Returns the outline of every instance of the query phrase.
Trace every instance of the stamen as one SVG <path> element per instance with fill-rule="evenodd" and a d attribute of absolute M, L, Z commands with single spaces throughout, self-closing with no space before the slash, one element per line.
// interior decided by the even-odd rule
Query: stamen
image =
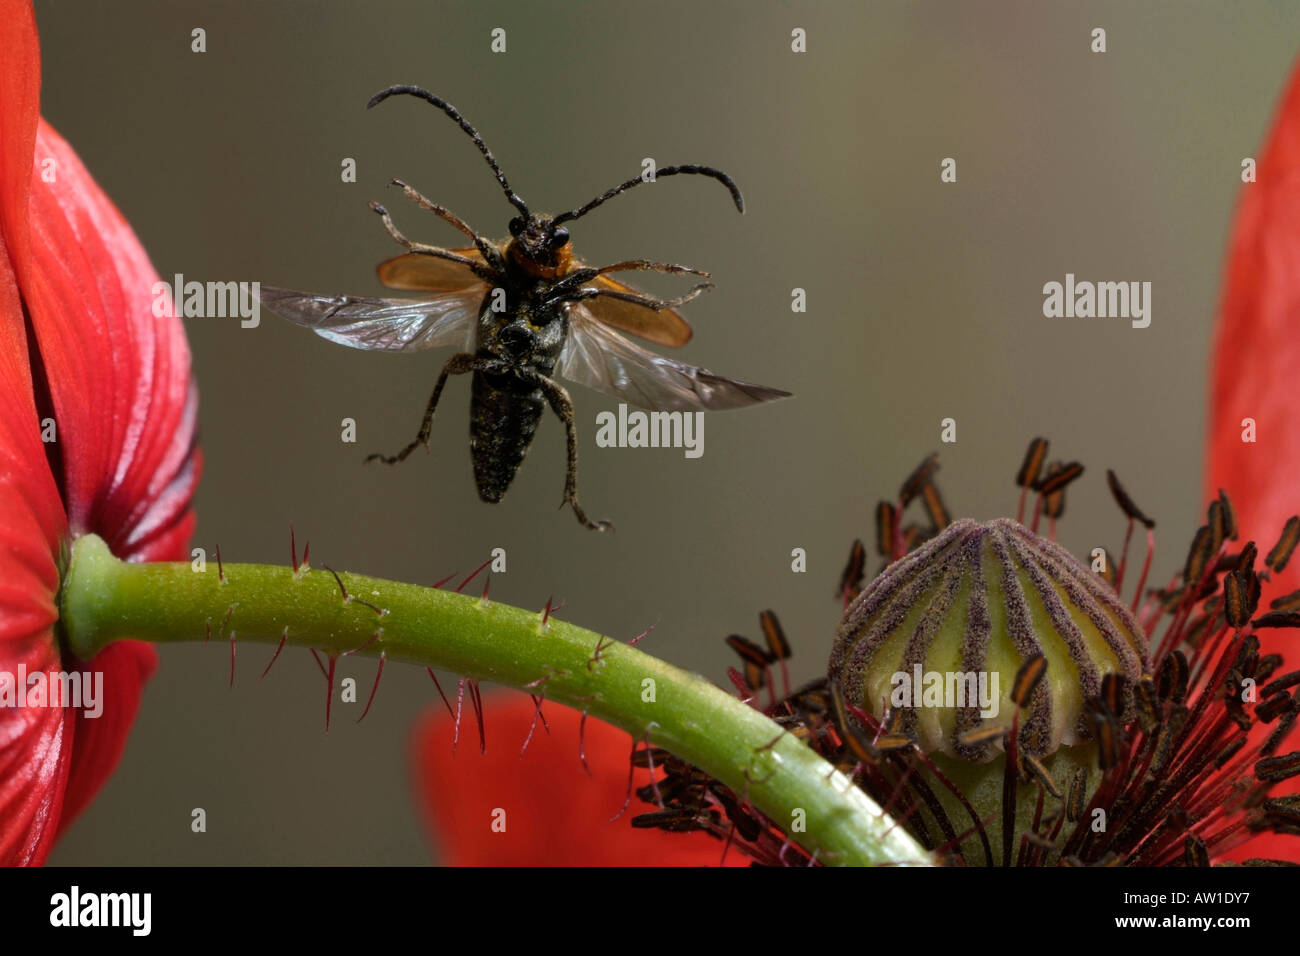
<path fill-rule="evenodd" d="M 761 667 L 766 667 L 770 659 L 767 651 L 752 641 L 740 635 L 733 634 L 726 638 L 725 643 L 743 659 L 747 662 L 751 662 Z"/>
<path fill-rule="evenodd" d="M 1134 687 L 1134 699 L 1139 725 L 1143 733 L 1149 736 L 1154 733 L 1160 723 L 1160 710 L 1159 697 L 1154 683 L 1150 676 L 1144 674 Z"/>
<path fill-rule="evenodd" d="M 1154 528 L 1155 522 L 1142 512 L 1136 505 L 1121 484 L 1113 470 L 1107 470 L 1107 483 L 1113 497 L 1120 508 L 1129 519 L 1141 523 L 1148 529 Z"/>
<path fill-rule="evenodd" d="M 1087 773 L 1084 768 L 1080 767 L 1074 770 L 1068 794 L 1068 799 L 1066 805 L 1066 819 L 1070 822 L 1076 822 L 1082 819 L 1086 808 L 1086 791 Z"/>
<path fill-rule="evenodd" d="M 1114 585 L 1118 594 L 1122 587 L 1126 569 L 1128 553 L 1135 522 L 1131 517 L 1126 523 L 1125 534 L 1121 551 L 1121 557 L 1118 569 L 1115 573 L 1115 580 Z M 1138 594 L 1142 591 L 1139 587 Z"/>
<path fill-rule="evenodd" d="M 1237 628 L 1245 627 L 1250 621 L 1250 614 L 1247 610 L 1246 606 L 1248 598 L 1248 584 L 1235 571 L 1225 576 L 1223 583 L 1224 605 L 1225 616 L 1229 624 Z"/>
<path fill-rule="evenodd" d="M 1185 699 L 1189 678 L 1188 662 L 1181 650 L 1175 650 L 1163 660 L 1157 672 L 1156 681 L 1157 690 L 1161 699 L 1171 701 L 1178 705 Z"/>
<path fill-rule="evenodd" d="M 879 554 L 887 559 L 891 558 L 894 552 L 897 527 L 897 512 L 892 504 L 882 500 L 877 506 L 876 515 L 877 547 Z"/>
<path fill-rule="evenodd" d="M 902 485 L 899 492 L 899 502 L 901 507 L 906 507 L 932 480 L 934 474 L 938 469 L 938 453 L 933 453 L 927 456 L 907 478 Z"/>
<path fill-rule="evenodd" d="M 1300 516 L 1292 515 L 1286 522 L 1278 542 L 1270 552 L 1265 563 L 1272 570 L 1279 573 L 1284 570 L 1300 538 Z"/>
<path fill-rule="evenodd" d="M 760 623 L 767 644 L 770 651 L 770 659 L 783 661 L 792 656 L 791 648 L 777 617 L 773 611 L 767 610 L 760 613 Z"/>
<path fill-rule="evenodd" d="M 1084 468 L 1082 464 L 1076 461 L 1062 466 L 1047 475 L 1036 489 L 1044 499 L 1061 491 L 1072 482 L 1082 475 Z"/>
<path fill-rule="evenodd" d="M 1123 700 L 1124 680 L 1120 674 L 1108 673 L 1102 679 L 1100 700 L 1105 707 L 1108 713 L 1117 718 L 1122 717 L 1125 709 Z"/>
<path fill-rule="evenodd" d="M 951 518 L 943 502 L 938 488 L 933 483 L 927 483 L 922 489 L 923 502 L 932 522 L 935 531 L 943 531 L 951 522 Z"/>
<path fill-rule="evenodd" d="M 1047 793 L 1058 800 L 1062 798 L 1062 794 L 1045 765 L 1037 758 L 1029 754 L 1024 754 L 1021 759 L 1030 769 Z"/>
<path fill-rule="evenodd" d="M 1300 627 L 1300 611 L 1270 611 L 1252 621 L 1252 626 L 1256 628 L 1291 628 Z"/>
<path fill-rule="evenodd" d="M 1274 610 L 1291 611 L 1295 611 L 1300 610 L 1300 590 L 1296 590 L 1288 594 L 1273 600 L 1270 604 L 1270 608 Z"/>
<path fill-rule="evenodd" d="M 1010 698 L 1017 707 L 1024 708 L 1028 707 L 1030 699 L 1046 672 L 1047 668 L 1047 660 L 1043 654 L 1034 654 L 1023 663 L 1017 672 L 1010 694 Z"/>
<path fill-rule="evenodd" d="M 755 689 L 748 680 L 732 667 L 728 667 L 726 672 L 728 678 L 736 691 L 741 702 L 747 704 L 751 703 L 755 695 Z"/>
<path fill-rule="evenodd" d="M 860 593 L 865 574 L 865 547 L 861 539 L 855 539 L 847 562 L 841 576 L 839 586 L 835 595 L 842 598 L 845 608 Z"/>
<path fill-rule="evenodd" d="M 1255 715 L 1257 719 L 1266 724 L 1270 723 L 1275 719 L 1288 711 L 1294 703 L 1290 695 L 1283 692 L 1274 695 L 1259 703 L 1255 709 Z"/>
<path fill-rule="evenodd" d="M 1208 526 L 1201 526 L 1196 533 L 1185 563 L 1184 574 L 1184 582 L 1190 585 L 1198 581 L 1211 555 L 1210 549 L 1211 533 Z"/>
<path fill-rule="evenodd" d="M 1187 836 L 1185 841 L 1184 866 L 1201 867 L 1210 867 L 1210 859 L 1205 841 L 1193 834 L 1192 834 Z"/>
<path fill-rule="evenodd" d="M 1219 500 L 1221 505 L 1225 534 L 1229 540 L 1238 540 L 1238 525 L 1235 510 L 1229 498 L 1223 489 L 1219 489 Z"/>
<path fill-rule="evenodd" d="M 1037 437 L 1030 442 L 1021 466 L 1015 478 L 1016 484 L 1022 488 L 1017 518 L 1018 523 L 1024 523 L 1024 506 L 1028 490 L 1038 484 L 1042 467 L 1048 451 L 1048 442 L 1045 438 Z"/>
<path fill-rule="evenodd" d="M 1006 733 L 1006 729 L 1000 725 L 994 724 L 988 724 L 963 732 L 956 737 L 957 741 L 962 748 L 979 748 L 983 745 L 1002 738 Z"/>
<path fill-rule="evenodd" d="M 792 655 L 792 650 L 778 619 L 774 612 L 770 610 L 766 610 L 760 613 L 760 626 L 763 632 L 770 654 L 770 658 L 780 662 L 784 695 L 788 696 L 790 692 L 790 684 L 788 666 L 786 662 Z"/>
<path fill-rule="evenodd" d="M 1208 525 L 1211 530 L 1211 553 L 1218 553 L 1222 544 L 1228 537 L 1227 521 L 1223 509 L 1222 499 L 1214 499 L 1208 507 Z M 1253 554 L 1250 562 L 1253 562 Z"/>
<path fill-rule="evenodd" d="M 1261 696 L 1267 698 L 1281 691 L 1300 685 L 1300 670 L 1296 670 L 1284 675 L 1270 682 L 1261 689 Z"/>
<path fill-rule="evenodd" d="M 1266 782 L 1278 782 L 1300 775 L 1300 750 L 1285 755 L 1265 758 L 1257 762 L 1255 766 L 1255 773 L 1258 780 Z"/>
<path fill-rule="evenodd" d="M 1130 608 L 1133 613 L 1137 613 L 1139 600 L 1145 588 L 1154 553 L 1154 532 L 1149 526 L 1146 531 L 1147 547 L 1143 566 Z"/>
<path fill-rule="evenodd" d="M 1002 865 L 1010 868 L 1016 815 L 1017 793 L 1016 769 L 1019 755 L 1018 751 L 1019 723 L 1021 708 L 1017 708 L 1012 719 L 1011 731 L 1006 738 L 1006 757 L 1004 765 L 1002 796 Z"/>

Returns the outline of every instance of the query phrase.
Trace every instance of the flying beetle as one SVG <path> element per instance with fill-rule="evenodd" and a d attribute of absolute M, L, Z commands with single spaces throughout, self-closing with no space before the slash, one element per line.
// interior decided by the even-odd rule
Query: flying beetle
<path fill-rule="evenodd" d="M 448 249 L 410 240 L 398 230 L 385 206 L 371 202 L 391 237 L 407 251 L 378 265 L 378 277 L 389 288 L 426 293 L 422 298 L 376 298 L 322 295 L 261 286 L 260 299 L 269 309 L 335 343 L 364 350 L 411 351 L 444 346 L 461 347 L 442 367 L 415 439 L 394 455 L 370 455 L 366 461 L 401 462 L 418 446 L 427 446 L 436 407 L 449 376 L 472 372 L 470 446 L 477 489 L 483 501 L 501 501 L 532 440 L 547 404 L 564 424 L 568 443 L 564 500 L 587 529 L 606 530 L 610 522 L 590 520 L 578 502 L 576 486 L 577 442 L 573 404 L 555 374 L 643 408 L 662 411 L 736 408 L 789 396 L 785 391 L 731 379 L 653 353 L 620 334 L 626 332 L 658 345 L 681 346 L 691 338 L 691 328 L 676 310 L 712 286 L 706 282 L 673 299 L 652 298 L 610 277 L 611 273 L 641 270 L 709 277 L 705 271 L 633 258 L 594 269 L 575 259 L 566 223 L 577 220 L 612 198 L 648 180 L 639 175 L 608 190 L 581 206 L 556 216 L 536 213 L 516 194 L 477 130 L 449 103 L 420 87 L 397 85 L 375 94 L 367 108 L 400 94 L 417 97 L 440 109 L 473 140 L 517 214 L 508 224 L 510 239 L 498 242 L 481 237 L 460 218 L 398 179 L 391 182 L 409 199 L 457 229 L 472 242 L 471 247 Z M 655 178 L 687 174 L 709 177 L 723 184 L 743 214 L 743 198 L 734 180 L 719 170 L 697 164 L 658 168 Z"/>

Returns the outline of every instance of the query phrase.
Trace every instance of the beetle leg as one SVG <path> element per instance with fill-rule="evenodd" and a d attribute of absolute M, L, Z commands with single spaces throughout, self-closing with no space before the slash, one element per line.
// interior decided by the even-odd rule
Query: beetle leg
<path fill-rule="evenodd" d="M 675 309 L 691 301 L 712 287 L 712 283 L 702 283 L 683 295 L 672 299 L 663 300 L 637 294 L 625 293 L 613 290 L 582 288 L 561 297 L 564 301 L 575 302 L 598 297 L 607 297 L 629 302 L 656 311 L 667 309 Z"/>
<path fill-rule="evenodd" d="M 623 261 L 602 267 L 582 267 L 565 275 L 550 288 L 552 293 L 558 292 L 562 294 L 583 284 L 599 276 L 614 272 L 625 271 L 653 271 L 672 274 L 688 274 L 709 278 L 710 272 L 672 263 L 660 263 L 642 259 L 632 259 Z"/>
<path fill-rule="evenodd" d="M 486 371 L 494 370 L 498 364 L 491 360 L 481 359 L 471 353 L 458 353 L 450 358 L 444 366 L 434 388 L 423 418 L 422 424 L 416 438 L 395 455 L 387 456 L 377 453 L 368 456 L 364 461 L 381 460 L 390 465 L 405 460 L 416 447 L 423 445 L 427 448 L 433 418 L 439 399 L 447 380 L 450 375 L 482 370 Z"/>
<path fill-rule="evenodd" d="M 468 237 L 489 263 L 499 269 L 503 268 L 504 264 L 498 251 L 492 244 L 479 235 L 466 223 L 448 209 L 430 200 L 415 189 L 401 180 L 393 179 L 390 184 L 402 188 L 405 197 L 438 216 Z"/>
<path fill-rule="evenodd" d="M 397 229 L 386 207 L 372 200 L 369 207 L 380 216 L 391 237 L 411 253 L 426 255 L 459 263 L 469 268 L 474 274 L 492 284 L 498 281 L 498 273 L 489 266 L 443 248 L 410 240 Z M 485 247 L 494 255 L 485 257 L 489 263 L 494 262 L 495 251 L 484 242 Z"/>
<path fill-rule="evenodd" d="M 534 385 L 542 390 L 555 414 L 563 423 L 566 429 L 567 459 L 565 489 L 561 507 L 567 504 L 571 506 L 579 522 L 589 529 L 602 531 L 613 530 L 613 523 L 604 520 L 592 521 L 578 503 L 576 489 L 577 455 L 577 438 L 574 409 L 566 389 L 555 381 L 539 373 L 530 371 L 522 375 L 527 383 Z"/>

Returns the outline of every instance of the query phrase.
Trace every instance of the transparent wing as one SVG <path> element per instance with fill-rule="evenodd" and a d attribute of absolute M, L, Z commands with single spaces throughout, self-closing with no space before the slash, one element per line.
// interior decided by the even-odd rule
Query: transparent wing
<path fill-rule="evenodd" d="M 356 349 L 391 351 L 411 351 L 453 345 L 468 349 L 472 342 L 478 312 L 486 286 L 480 285 L 425 299 L 386 299 L 348 296 L 330 296 L 262 286 L 259 297 L 263 306 L 294 324 L 308 328 L 330 341 Z"/>
<path fill-rule="evenodd" d="M 736 408 L 790 396 L 789 392 L 719 376 L 705 369 L 677 362 L 640 347 L 591 314 L 584 302 L 570 306 L 568 336 L 557 366 L 560 375 L 574 382 L 647 409 L 656 410 L 719 410 Z"/>

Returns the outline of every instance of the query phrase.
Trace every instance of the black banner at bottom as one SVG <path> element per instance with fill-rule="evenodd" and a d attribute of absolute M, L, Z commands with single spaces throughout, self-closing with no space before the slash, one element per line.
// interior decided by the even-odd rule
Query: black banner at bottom
<path fill-rule="evenodd" d="M 661 941 L 678 913 L 685 939 L 731 940 L 783 930 L 807 938 L 821 920 L 833 921 L 836 936 L 856 919 L 900 944 L 909 936 L 916 946 L 941 945 L 945 933 L 966 939 L 987 931 L 989 943 L 1023 931 L 1065 932 L 1081 941 L 1196 933 L 1214 942 L 1272 937 L 1292 924 L 1300 871 L 1293 868 L 1222 867 L 1211 869 L 1055 869 L 1051 871 L 881 868 L 858 873 L 757 870 L 472 870 L 401 868 L 322 868 L 0 869 L 0 914 L 7 944 L 36 936 L 129 944 L 143 939 L 213 943 L 283 937 L 299 942 L 378 942 L 403 923 L 426 924 L 440 936 L 445 929 L 461 924 L 483 938 L 562 936 L 566 925 L 579 929 L 582 947 L 617 941 L 650 928 Z"/>

